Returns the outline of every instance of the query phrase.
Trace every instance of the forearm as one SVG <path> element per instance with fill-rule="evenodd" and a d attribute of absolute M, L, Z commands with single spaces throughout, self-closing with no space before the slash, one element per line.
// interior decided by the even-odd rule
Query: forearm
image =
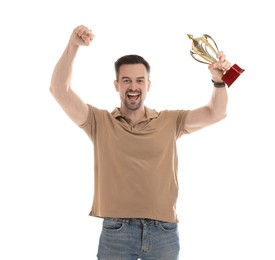
<path fill-rule="evenodd" d="M 70 41 L 56 65 L 53 72 L 51 81 L 50 90 L 53 95 L 57 95 L 61 93 L 64 93 L 69 91 L 71 85 L 71 81 L 73 64 L 75 57 L 79 47 L 75 45 L 70 44 Z"/>
<path fill-rule="evenodd" d="M 226 117 L 227 113 L 228 96 L 226 87 L 216 88 L 218 87 L 213 87 L 213 92 L 209 103 L 208 106 L 211 113 L 211 117 L 212 117 L 214 121 L 218 121 Z"/>
<path fill-rule="evenodd" d="M 222 77 L 224 73 L 224 71 L 227 71 L 231 66 L 230 62 L 227 61 L 225 56 L 223 52 L 219 52 L 217 55 L 218 61 L 214 63 L 209 66 L 209 69 L 212 75 L 213 88 L 213 92 L 209 103 L 208 106 L 210 110 L 211 116 L 214 120 L 214 121 L 218 121 L 224 118 L 227 114 L 227 109 L 228 97 L 226 84 L 223 82 Z"/>

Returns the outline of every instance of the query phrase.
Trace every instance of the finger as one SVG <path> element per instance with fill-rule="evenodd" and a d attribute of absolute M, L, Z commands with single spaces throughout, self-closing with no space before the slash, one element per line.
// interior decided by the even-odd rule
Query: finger
<path fill-rule="evenodd" d="M 77 27 L 76 27 L 74 31 L 79 37 L 82 33 L 83 27 L 85 26 L 81 25 Z"/>
<path fill-rule="evenodd" d="M 217 69 L 224 70 L 228 70 L 231 66 L 230 62 L 227 59 L 226 61 L 226 56 L 221 50 L 217 55 L 218 61 L 216 62 L 214 67 Z"/>
<path fill-rule="evenodd" d="M 225 56 L 223 51 L 219 51 L 216 56 L 218 59 L 219 59 L 224 56 Z"/>
<path fill-rule="evenodd" d="M 228 70 L 231 66 L 231 63 L 229 61 L 225 60 L 222 65 L 222 67 L 224 70 Z"/>
<path fill-rule="evenodd" d="M 211 67 L 213 69 L 217 69 L 221 70 L 222 69 L 222 65 L 218 62 L 216 62 L 212 64 Z"/>
<path fill-rule="evenodd" d="M 84 31 L 80 37 L 86 42 L 87 41 L 91 42 L 93 40 L 94 36 L 91 31 L 88 32 Z"/>
<path fill-rule="evenodd" d="M 95 36 L 92 32 L 93 31 L 89 30 L 88 31 L 86 34 L 88 38 L 92 41 Z"/>
<path fill-rule="evenodd" d="M 224 53 L 220 53 L 219 58 L 218 56 L 218 60 L 221 64 L 222 63 L 226 60 L 226 55 Z"/>
<path fill-rule="evenodd" d="M 85 33 L 86 28 L 83 27 L 79 28 L 79 29 L 77 33 L 78 36 L 81 37 L 82 37 L 83 33 L 84 35 Z"/>
<path fill-rule="evenodd" d="M 222 62 L 218 61 L 218 62 L 213 63 L 210 68 L 212 69 L 216 69 L 221 71 L 225 71 L 227 67 L 227 60 L 226 62 Z"/>
<path fill-rule="evenodd" d="M 85 26 L 82 25 L 78 26 L 75 30 L 75 32 L 80 38 L 84 33 L 85 35 L 89 33 L 91 31 Z"/>
<path fill-rule="evenodd" d="M 89 45 L 91 41 L 91 38 L 86 35 L 82 35 L 81 38 L 85 44 L 85 45 Z"/>

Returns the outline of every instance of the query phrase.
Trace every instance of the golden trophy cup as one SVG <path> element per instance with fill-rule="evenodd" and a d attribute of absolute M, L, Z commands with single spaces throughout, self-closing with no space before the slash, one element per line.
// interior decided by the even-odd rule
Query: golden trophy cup
<path fill-rule="evenodd" d="M 191 56 L 197 61 L 201 63 L 208 64 L 212 64 L 212 63 L 217 61 L 217 60 L 216 56 L 219 51 L 218 47 L 216 43 L 212 37 L 206 34 L 205 34 L 201 37 L 194 38 L 192 34 L 187 34 L 188 38 L 192 40 L 192 48 L 190 51 Z M 223 77 L 222 75 L 222 80 L 223 80 L 229 88 L 232 84 L 240 75 L 240 74 L 245 70 L 240 68 L 237 64 L 235 64 L 229 68 L 226 72 L 225 70 Z"/>

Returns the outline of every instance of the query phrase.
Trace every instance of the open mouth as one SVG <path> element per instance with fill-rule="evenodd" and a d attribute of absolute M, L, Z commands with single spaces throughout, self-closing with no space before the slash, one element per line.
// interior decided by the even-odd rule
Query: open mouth
<path fill-rule="evenodd" d="M 127 95 L 128 99 L 133 102 L 138 100 L 139 98 L 141 93 L 139 92 L 128 92 Z"/>

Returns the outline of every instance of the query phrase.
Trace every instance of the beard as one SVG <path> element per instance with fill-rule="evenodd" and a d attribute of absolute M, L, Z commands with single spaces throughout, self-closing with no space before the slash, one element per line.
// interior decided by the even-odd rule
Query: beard
<path fill-rule="evenodd" d="M 122 100 L 122 102 L 127 109 L 132 111 L 137 110 L 141 107 L 143 102 L 142 99 L 142 95 L 141 91 L 136 91 L 128 90 L 125 95 L 125 96 Z M 135 95 L 132 94 L 135 93 Z"/>
<path fill-rule="evenodd" d="M 142 103 L 142 99 L 141 101 L 140 97 L 138 101 L 131 101 L 127 99 L 129 98 L 127 98 L 123 100 L 123 103 L 127 109 L 132 110 L 137 110 L 141 107 Z"/>

